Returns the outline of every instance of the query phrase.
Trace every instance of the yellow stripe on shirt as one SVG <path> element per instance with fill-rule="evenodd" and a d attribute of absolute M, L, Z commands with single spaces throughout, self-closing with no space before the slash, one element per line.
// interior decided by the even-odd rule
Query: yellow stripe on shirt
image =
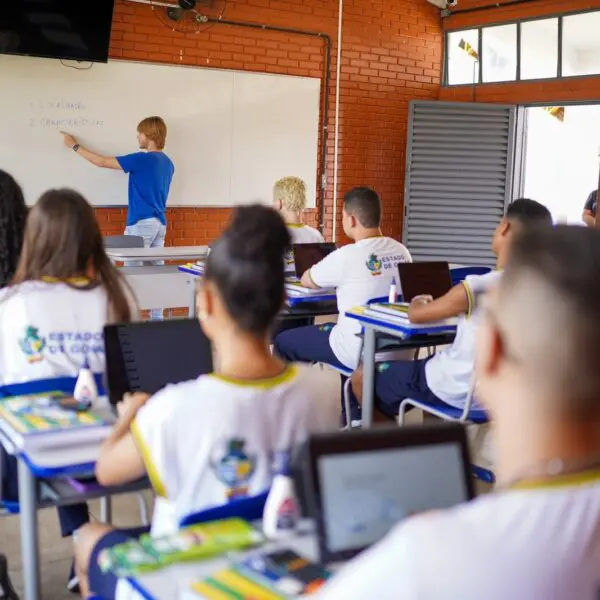
<path fill-rule="evenodd" d="M 138 449 L 141 455 L 146 468 L 149 479 L 154 490 L 157 495 L 166 498 L 168 497 L 166 487 L 162 481 L 158 472 L 158 470 L 152 458 L 150 450 L 146 442 L 142 436 L 136 421 L 133 421 L 131 425 L 131 431 Z"/>
<path fill-rule="evenodd" d="M 475 301 L 474 296 L 472 290 L 470 286 L 466 281 L 461 281 L 467 295 L 468 305 L 467 313 L 466 314 L 467 318 L 471 316 L 475 308 Z"/>
<path fill-rule="evenodd" d="M 576 487 L 588 485 L 596 483 L 600 483 L 600 469 L 594 469 L 586 472 L 582 472 L 557 476 L 550 478 L 536 480 L 532 480 L 519 482 L 510 487 L 511 490 L 533 490 L 550 489 Z"/>
<path fill-rule="evenodd" d="M 238 379 L 215 373 L 211 374 L 212 377 L 231 384 L 244 387 L 254 387 L 264 389 L 269 389 L 294 380 L 298 374 L 298 368 L 294 365 L 289 365 L 278 375 L 271 378 L 250 380 L 252 379 Z"/>

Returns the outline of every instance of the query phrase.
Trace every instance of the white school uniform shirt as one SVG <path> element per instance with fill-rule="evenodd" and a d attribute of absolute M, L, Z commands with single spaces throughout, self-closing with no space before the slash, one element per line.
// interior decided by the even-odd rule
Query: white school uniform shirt
<path fill-rule="evenodd" d="M 460 409 L 464 407 L 472 382 L 475 357 L 475 342 L 477 327 L 481 317 L 480 303 L 482 296 L 498 282 L 502 272 L 497 270 L 483 275 L 469 275 L 463 282 L 469 301 L 469 308 L 467 314 L 460 317 L 458 321 L 456 336 L 452 345 L 437 352 L 425 365 L 425 374 L 428 387 L 439 399 L 452 406 Z"/>
<path fill-rule="evenodd" d="M 597 478 L 593 482 L 576 484 L 571 486 L 516 490 L 487 495 L 451 510 L 428 513 L 406 520 L 396 527 L 388 537 L 347 565 L 314 599 L 320 600 L 597 600 L 600 596 L 600 484 Z"/>
<path fill-rule="evenodd" d="M 358 335 L 362 329 L 358 321 L 346 317 L 345 312 L 350 309 L 365 304 L 369 301 L 379 297 L 388 297 L 391 283 L 395 280 L 400 294 L 397 265 L 400 262 L 412 262 L 411 255 L 405 246 L 392 238 L 380 236 L 365 239 L 338 249 L 327 256 L 310 270 L 310 275 L 313 282 L 320 287 L 336 287 L 339 317 L 331 332 L 329 340 L 333 352 L 340 362 L 352 369 L 357 368 L 361 343 Z"/>
<path fill-rule="evenodd" d="M 291 238 L 292 244 L 319 243 L 324 243 L 324 236 L 315 228 L 302 224 L 288 224 L 287 227 Z M 285 254 L 285 273 L 295 272 L 295 266 L 293 252 L 291 249 Z"/>
<path fill-rule="evenodd" d="M 327 383 L 326 374 L 308 366 L 289 365 L 281 376 L 252 383 L 229 380 L 214 374 L 202 376 L 196 380 L 169 386 L 154 396 L 139 412 L 131 429 L 157 496 L 151 531 L 154 536 L 177 532 L 179 520 L 190 513 L 225 504 L 233 499 L 256 495 L 270 488 L 273 473 L 273 452 L 289 452 L 311 433 L 336 428 L 339 420 L 339 400 L 336 387 Z"/>
<path fill-rule="evenodd" d="M 105 289 L 101 286 L 88 290 L 78 289 L 61 282 L 29 281 L 0 290 L 0 385 L 63 376 L 76 377 L 86 358 L 93 372 L 104 372 L 105 360 L 103 330 L 108 314 L 108 299 Z"/>

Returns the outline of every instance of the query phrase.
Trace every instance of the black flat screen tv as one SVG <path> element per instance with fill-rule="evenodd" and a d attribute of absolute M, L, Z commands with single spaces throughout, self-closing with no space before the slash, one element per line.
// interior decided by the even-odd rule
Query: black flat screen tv
<path fill-rule="evenodd" d="M 114 4 L 114 0 L 0 0 L 0 54 L 13 54 L 82 61 L 104 62 L 108 61 L 108 53 Z"/>

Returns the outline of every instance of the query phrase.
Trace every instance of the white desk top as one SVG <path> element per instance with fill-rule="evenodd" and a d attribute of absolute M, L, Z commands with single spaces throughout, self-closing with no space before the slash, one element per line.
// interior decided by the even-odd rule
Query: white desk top
<path fill-rule="evenodd" d="M 172 246 L 170 247 L 148 248 L 107 248 L 106 252 L 109 258 L 114 261 L 145 260 L 195 260 L 206 257 L 208 250 L 208 246 Z"/>

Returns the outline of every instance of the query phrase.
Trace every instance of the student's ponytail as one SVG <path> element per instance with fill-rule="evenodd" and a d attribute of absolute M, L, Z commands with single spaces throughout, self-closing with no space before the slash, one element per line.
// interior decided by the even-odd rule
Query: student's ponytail
<path fill-rule="evenodd" d="M 260 205 L 253 205 L 238 208 L 229 227 L 211 249 L 206 268 L 206 279 L 216 283 L 228 311 L 240 329 L 259 335 L 266 334 L 284 304 L 285 299 L 284 280 L 284 255 L 291 242 L 288 230 L 281 216 L 273 209 Z"/>

